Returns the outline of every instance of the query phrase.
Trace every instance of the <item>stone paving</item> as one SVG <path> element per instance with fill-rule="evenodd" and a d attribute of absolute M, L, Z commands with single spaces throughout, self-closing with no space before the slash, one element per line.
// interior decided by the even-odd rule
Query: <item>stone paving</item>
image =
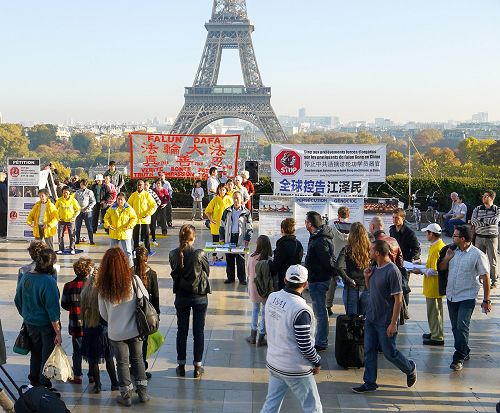
<path fill-rule="evenodd" d="M 446 309 L 446 335 L 444 348 L 421 346 L 421 334 L 427 331 L 427 326 L 421 276 L 413 275 L 411 282 L 412 291 L 410 306 L 411 320 L 399 329 L 398 348 L 418 364 L 418 382 L 411 390 L 406 387 L 406 377 L 379 355 L 379 391 L 363 395 L 355 395 L 350 388 L 362 382 L 363 369 L 342 370 L 335 362 L 333 345 L 334 341 L 335 317 L 330 318 L 330 347 L 323 354 L 322 372 L 316 376 L 323 406 L 325 412 L 378 412 L 382 411 L 429 412 L 493 412 L 500 397 L 499 325 L 500 303 L 498 289 L 492 292 L 493 313 L 487 316 L 482 314 L 478 305 L 474 311 L 470 337 L 471 359 L 459 373 L 449 370 L 453 349 L 453 340 Z M 205 373 L 200 381 L 192 378 L 192 367 L 188 366 L 186 378 L 177 378 L 175 374 L 176 360 L 175 342 L 176 321 L 168 259 L 168 252 L 177 245 L 177 231 L 182 222 L 175 221 L 176 228 L 165 238 L 158 238 L 160 243 L 149 263 L 160 276 L 161 326 L 166 342 L 150 362 L 152 377 L 148 387 L 153 399 L 146 405 L 135 403 L 131 409 L 145 412 L 213 412 L 236 413 L 259 412 L 267 391 L 267 374 L 265 366 L 266 349 L 250 346 L 244 339 L 248 335 L 251 307 L 245 288 L 237 285 L 224 285 L 225 267 L 213 267 L 210 275 L 213 292 L 209 297 L 209 307 L 206 324 L 204 365 Z M 11 353 L 21 320 L 13 304 L 18 267 L 28 262 L 27 242 L 0 242 L 0 316 L 5 334 L 8 354 L 8 369 L 20 384 L 26 384 L 29 358 Z M 81 386 L 61 382 L 56 385 L 72 412 L 115 412 L 123 409 L 115 404 L 106 373 L 102 370 L 103 392 L 97 395 L 89 393 L 90 387 L 86 381 Z M 103 233 L 96 237 L 96 246 L 81 245 L 86 254 L 98 262 L 108 245 L 107 236 Z M 73 278 L 72 263 L 78 256 L 60 256 L 61 271 L 58 283 L 61 291 L 64 283 Z M 301 412 L 300 406 L 289 392 L 280 411 L 287 413 Z M 71 341 L 67 331 L 67 313 L 62 311 L 63 347 L 71 355 Z M 200 247 L 211 237 L 198 221 L 199 230 L 196 245 Z M 340 290 L 335 297 L 334 311 L 336 315 L 343 313 Z M 427 249 L 424 238 L 420 236 L 425 258 Z M 188 360 L 192 350 L 191 335 L 188 346 Z"/>

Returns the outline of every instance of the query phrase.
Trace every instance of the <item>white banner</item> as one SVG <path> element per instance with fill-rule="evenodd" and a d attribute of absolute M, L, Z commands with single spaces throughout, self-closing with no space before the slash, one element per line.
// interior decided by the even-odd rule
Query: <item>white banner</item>
<path fill-rule="evenodd" d="M 28 214 L 37 200 L 38 194 L 40 171 L 40 159 L 24 159 L 10 158 L 8 161 L 8 180 L 9 190 L 7 232 L 8 239 L 28 239 L 33 238 L 33 231 L 26 223 Z"/>
<path fill-rule="evenodd" d="M 316 192 L 322 195 L 356 196 L 367 196 L 367 182 L 384 182 L 386 177 L 386 145 L 329 144 L 325 145 L 290 145 L 272 144 L 271 149 L 271 179 L 274 183 L 275 194 L 312 194 Z"/>

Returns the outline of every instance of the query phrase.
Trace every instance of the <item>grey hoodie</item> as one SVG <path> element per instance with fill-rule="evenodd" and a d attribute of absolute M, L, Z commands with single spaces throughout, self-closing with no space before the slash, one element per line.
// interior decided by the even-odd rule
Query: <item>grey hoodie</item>
<path fill-rule="evenodd" d="M 93 207 L 97 204 L 96 203 L 95 197 L 92 191 L 87 188 L 83 189 L 81 189 L 77 190 L 74 196 L 81 208 L 81 213 L 87 213 L 92 212 Z"/>

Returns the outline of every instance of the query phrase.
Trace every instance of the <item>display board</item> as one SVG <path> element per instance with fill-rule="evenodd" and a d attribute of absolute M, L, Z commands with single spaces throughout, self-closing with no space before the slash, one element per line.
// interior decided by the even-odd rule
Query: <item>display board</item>
<path fill-rule="evenodd" d="M 373 197 L 371 198 L 365 198 L 364 203 L 364 222 L 365 226 L 368 230 L 371 219 L 375 216 L 379 216 L 383 219 L 384 225 L 385 230 L 387 235 L 389 235 L 389 228 L 393 223 L 392 216 L 392 212 L 397 208 L 404 208 L 404 203 L 395 198 L 379 198 Z"/>
<path fill-rule="evenodd" d="M 8 208 L 7 235 L 8 239 L 16 240 L 17 239 L 29 239 L 33 238 L 33 231 L 26 223 L 28 215 L 33 206 L 38 199 L 38 193 L 40 177 L 40 159 L 12 158 L 8 158 L 8 183 L 9 187 L 8 194 Z"/>
<path fill-rule="evenodd" d="M 228 176 L 233 176 L 237 173 L 238 165 L 238 157 L 240 141 L 240 135 L 188 135 L 154 134 L 142 132 L 133 132 L 129 134 L 130 150 L 130 161 L 131 167 L 130 174 L 131 178 L 141 178 L 156 177 L 162 172 L 169 178 L 184 178 L 207 179 L 208 171 L 211 166 L 225 169 Z"/>

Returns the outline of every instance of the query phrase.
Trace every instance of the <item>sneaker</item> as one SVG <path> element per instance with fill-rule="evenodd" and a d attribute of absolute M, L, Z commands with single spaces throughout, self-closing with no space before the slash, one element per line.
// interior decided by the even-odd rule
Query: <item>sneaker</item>
<path fill-rule="evenodd" d="M 416 383 L 417 379 L 417 374 L 416 363 L 414 362 L 413 361 L 414 367 L 413 371 L 409 374 L 407 376 L 407 387 L 411 387 Z"/>
<path fill-rule="evenodd" d="M 155 240 L 151 242 L 153 244 L 151 245 L 158 246 L 159 246 L 159 243 Z"/>
<path fill-rule="evenodd" d="M 74 376 L 73 378 L 68 380 L 70 383 L 75 384 L 82 384 L 82 376 Z"/>
<path fill-rule="evenodd" d="M 444 340 L 425 339 L 424 339 L 423 341 L 423 345 L 434 346 L 444 346 Z"/>
<path fill-rule="evenodd" d="M 353 392 L 359 394 L 365 393 L 372 392 L 376 391 L 378 386 L 374 387 L 368 386 L 367 384 L 363 384 L 363 385 L 353 388 L 352 389 Z"/>
<path fill-rule="evenodd" d="M 75 253 L 75 250 L 71 250 L 70 253 L 71 255 L 75 255 L 76 251 Z"/>
<path fill-rule="evenodd" d="M 314 347 L 318 353 L 319 352 L 326 351 L 327 349 L 327 347 L 318 345 L 315 345 Z"/>
<path fill-rule="evenodd" d="M 459 371 L 463 369 L 463 362 L 461 361 L 455 361 L 450 364 L 450 369 L 454 370 L 455 371 Z"/>
<path fill-rule="evenodd" d="M 59 254 L 63 254 L 63 251 L 62 250 L 58 250 L 54 253 Z"/>
<path fill-rule="evenodd" d="M 431 339 L 431 333 L 424 333 L 423 335 L 422 333 L 422 338 L 425 339 Z"/>

